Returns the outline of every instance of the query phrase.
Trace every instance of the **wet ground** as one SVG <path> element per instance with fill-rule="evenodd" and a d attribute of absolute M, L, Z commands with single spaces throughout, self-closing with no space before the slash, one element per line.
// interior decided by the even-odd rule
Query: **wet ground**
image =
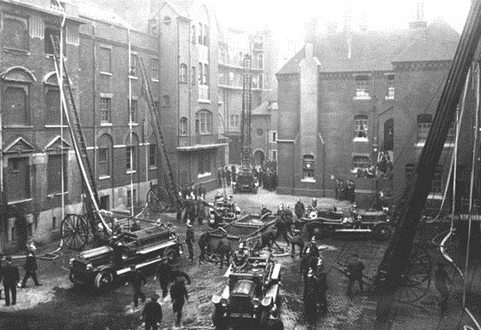
<path fill-rule="evenodd" d="M 44 285 L 36 288 L 29 279 L 28 289 L 18 289 L 17 306 L 6 307 L 0 301 L 0 329 L 80 329 L 120 330 L 135 329 L 143 329 L 140 322 L 141 309 L 132 310 L 132 290 L 130 286 L 121 286 L 110 292 L 102 294 L 74 287 L 68 280 L 68 261 L 74 252 L 63 249 L 59 259 L 52 261 L 39 260 L 39 279 Z M 367 295 L 361 295 L 355 288 L 353 297 L 346 296 L 346 282 L 344 274 L 334 267 L 339 261 L 343 262 L 355 251 L 365 260 L 366 267 L 365 274 L 370 278 L 374 278 L 386 247 L 386 243 L 380 243 L 363 236 L 354 237 L 350 236 L 323 240 L 318 242 L 325 260 L 325 268 L 328 275 L 328 297 L 329 309 L 327 315 L 319 318 L 315 329 L 373 329 L 375 317 L 376 299 L 369 293 L 372 287 L 367 286 Z M 192 277 L 192 285 L 188 287 L 189 293 L 189 303 L 184 307 L 183 327 L 192 329 L 212 327 L 211 319 L 212 307 L 211 298 L 213 294 L 221 292 L 226 284 L 225 271 L 212 264 L 197 265 L 197 259 L 190 263 L 184 254 L 180 267 Z M 452 306 L 445 317 L 441 317 L 436 305 L 439 299 L 433 284 L 422 300 L 409 304 L 396 304 L 392 317 L 393 321 L 392 329 L 461 329 L 466 321 L 461 319 L 459 306 L 461 282 L 455 279 L 455 284 L 452 294 Z M 286 329 L 304 330 L 308 328 L 303 315 L 302 282 L 299 272 L 299 257 L 293 259 L 289 255 L 276 258 L 282 263 L 282 309 L 281 316 Z M 280 195 L 260 189 L 258 194 L 237 194 L 233 197 L 244 213 L 257 213 L 263 203 L 269 208 L 275 210 L 280 202 L 289 203 L 292 209 L 298 198 L 293 196 Z M 172 306 L 170 300 L 161 301 L 164 313 L 162 329 L 173 328 Z M 159 284 L 149 275 L 149 281 L 143 289 L 147 296 L 160 291 Z M 318 200 L 318 204 L 329 206 L 348 207 L 347 203 L 325 198 Z M 163 220 L 170 221 L 176 226 L 182 237 L 185 233 L 185 226 L 175 220 L 174 215 L 162 215 Z M 205 225 L 194 224 L 196 238 L 206 229 Z M 42 250 L 54 249 L 54 245 L 42 247 Z M 215 191 L 208 194 L 208 201 L 215 195 Z M 303 202 L 310 203 L 310 198 L 302 198 Z M 15 261 L 20 267 L 24 261 Z M 282 248 L 286 243 L 279 242 Z M 198 255 L 197 245 L 194 254 Z"/>

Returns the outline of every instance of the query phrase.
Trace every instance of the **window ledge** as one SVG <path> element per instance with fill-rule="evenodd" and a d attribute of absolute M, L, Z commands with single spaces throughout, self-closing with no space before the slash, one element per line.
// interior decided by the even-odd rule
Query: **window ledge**
<path fill-rule="evenodd" d="M 205 172 L 207 173 L 199 174 L 198 174 L 197 178 L 202 178 L 206 177 L 211 176 L 211 172 Z"/>
<path fill-rule="evenodd" d="M 31 125 L 5 125 L 4 128 L 12 128 L 19 129 L 17 128 L 26 129 L 31 129 L 35 126 Z"/>
<path fill-rule="evenodd" d="M 104 180 L 109 179 L 112 177 L 109 175 L 105 175 L 107 176 L 99 176 L 98 180 L 99 179 L 100 180 Z"/>
<path fill-rule="evenodd" d="M 131 122 L 133 123 L 130 123 L 127 125 L 132 126 L 139 126 L 139 123 L 135 122 Z"/>
<path fill-rule="evenodd" d="M 136 76 L 129 75 L 128 78 L 133 80 L 137 80 L 140 79 Z"/>
<path fill-rule="evenodd" d="M 127 170 L 126 173 L 127 174 L 131 175 L 129 174 L 135 174 L 138 172 L 135 170 Z"/>
<path fill-rule="evenodd" d="M 106 72 L 100 71 L 100 75 L 112 76 L 112 73 L 110 72 Z"/>
<path fill-rule="evenodd" d="M 441 200 L 443 199 L 443 195 L 440 193 L 430 193 L 427 198 L 428 199 L 437 200 Z"/>
<path fill-rule="evenodd" d="M 355 96 L 354 95 L 353 100 L 371 100 L 371 96 Z"/>
<path fill-rule="evenodd" d="M 367 137 L 354 137 L 353 140 L 353 142 L 369 142 Z"/>
<path fill-rule="evenodd" d="M 45 128 L 68 128 L 68 125 L 53 124 L 51 125 L 44 125 Z"/>
<path fill-rule="evenodd" d="M 179 81 L 179 84 L 188 84 L 188 82 L 186 81 Z"/>
<path fill-rule="evenodd" d="M 159 168 L 157 166 L 149 165 L 149 170 L 156 170 Z"/>
<path fill-rule="evenodd" d="M 151 81 L 154 82 L 159 82 L 159 79 L 151 78 Z"/>
<path fill-rule="evenodd" d="M 393 96 L 385 96 L 385 100 L 393 100 L 396 98 Z"/>
<path fill-rule="evenodd" d="M 20 200 L 8 202 L 8 205 L 20 204 L 21 203 L 30 202 L 34 199 L 30 198 L 28 198 L 26 199 Z"/>
<path fill-rule="evenodd" d="M 49 194 L 48 193 L 47 198 L 53 198 L 57 196 L 68 195 L 68 191 L 63 192 L 65 193 L 57 193 Z"/>
<path fill-rule="evenodd" d="M 451 143 L 447 142 L 449 143 L 444 143 L 444 147 L 447 148 L 454 148 L 455 144 L 456 143 Z"/>
<path fill-rule="evenodd" d="M 198 103 L 211 104 L 211 101 L 208 99 L 198 99 Z"/>
<path fill-rule="evenodd" d="M 11 47 L 5 46 L 4 45 L 3 50 L 7 52 L 16 54 L 17 55 L 21 54 L 22 55 L 29 55 L 31 54 L 29 50 L 25 50 Z"/>
<path fill-rule="evenodd" d="M 415 147 L 422 147 L 420 148 L 424 147 L 425 143 L 426 142 L 417 142 L 415 145 Z"/>
<path fill-rule="evenodd" d="M 101 121 L 100 126 L 111 127 L 113 126 L 112 123 L 104 122 L 102 122 Z"/>
<path fill-rule="evenodd" d="M 302 177 L 301 182 L 308 182 L 315 183 L 316 181 L 316 179 L 311 177 L 305 177 L 307 178 L 303 178 Z"/>

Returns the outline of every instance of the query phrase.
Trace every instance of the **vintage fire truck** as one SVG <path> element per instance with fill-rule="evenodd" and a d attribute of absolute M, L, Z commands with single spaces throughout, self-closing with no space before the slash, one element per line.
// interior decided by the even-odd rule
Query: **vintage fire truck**
<path fill-rule="evenodd" d="M 182 246 L 180 242 L 179 237 L 172 227 L 164 226 L 153 226 L 131 233 L 123 233 L 117 236 L 112 236 L 109 244 L 81 252 L 76 256 L 70 260 L 70 273 L 69 277 L 70 281 L 76 285 L 85 285 L 101 290 L 112 288 L 115 283 L 120 283 L 130 271 L 130 266 L 135 265 L 136 269 L 142 269 L 157 264 L 164 258 L 168 258 L 169 262 L 176 263 L 182 252 Z"/>
<path fill-rule="evenodd" d="M 267 257 L 249 257 L 247 266 L 241 270 L 235 270 L 230 273 L 228 285 L 224 289 L 221 295 L 213 295 L 212 300 L 214 304 L 213 319 L 214 326 L 218 329 L 227 329 L 230 327 L 238 325 L 246 326 L 250 325 L 255 326 L 267 327 L 271 321 L 281 322 L 279 318 L 280 314 L 280 298 L 279 291 L 281 276 L 281 264 L 274 261 L 270 255 Z M 230 272 L 233 266 L 227 271 Z"/>
<path fill-rule="evenodd" d="M 241 168 L 239 172 L 237 174 L 237 181 L 233 183 L 233 191 L 234 193 L 245 192 L 252 192 L 256 194 L 258 190 L 258 186 L 259 186 L 257 178 L 252 170 L 247 168 Z"/>

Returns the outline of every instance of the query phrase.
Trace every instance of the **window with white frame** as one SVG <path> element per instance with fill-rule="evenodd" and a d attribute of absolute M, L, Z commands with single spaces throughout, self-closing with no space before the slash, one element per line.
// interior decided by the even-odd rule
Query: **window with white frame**
<path fill-rule="evenodd" d="M 276 143 L 277 141 L 277 131 L 275 131 L 271 130 L 269 135 L 269 142 L 272 143 Z"/>
<path fill-rule="evenodd" d="M 151 61 L 151 69 L 152 75 L 151 79 L 155 80 L 159 80 L 159 60 L 155 58 L 152 58 Z"/>
<path fill-rule="evenodd" d="M 129 121 L 130 119 L 132 123 L 137 123 L 138 121 L 138 100 L 136 99 L 132 99 L 128 102 L 129 116 Z"/>
<path fill-rule="evenodd" d="M 203 71 L 204 67 L 202 62 L 201 64 L 199 61 L 199 69 L 198 80 L 198 84 L 201 85 L 203 84 L 203 78 L 204 76 Z"/>
<path fill-rule="evenodd" d="M 45 125 L 60 125 L 60 92 L 58 88 L 47 88 L 45 96 L 46 106 L 46 118 Z M 63 124 L 66 125 L 67 123 L 65 115 L 62 110 L 63 118 Z"/>
<path fill-rule="evenodd" d="M 368 137 L 368 117 L 365 115 L 356 115 L 354 118 L 354 138 L 357 139 L 367 139 Z"/>
<path fill-rule="evenodd" d="M 239 128 L 239 115 L 231 115 L 230 118 L 230 127 L 233 128 Z"/>
<path fill-rule="evenodd" d="M 191 27 L 191 41 L 194 45 L 196 42 L 196 27 L 197 26 L 193 25 Z"/>
<path fill-rule="evenodd" d="M 105 97 L 101 97 L 100 100 L 100 122 L 103 123 L 111 123 L 111 98 Z"/>
<path fill-rule="evenodd" d="M 304 179 L 309 178 L 314 178 L 314 156 L 312 155 L 304 155 L 303 158 L 303 166 L 302 164 L 303 177 Z"/>
<path fill-rule="evenodd" d="M 191 71 L 191 83 L 192 85 L 196 85 L 197 78 L 196 71 L 196 67 L 194 66 L 192 66 Z"/>
<path fill-rule="evenodd" d="M 97 169 L 99 179 L 100 178 L 105 178 L 111 176 L 112 166 L 112 160 L 113 149 L 112 138 L 107 134 L 103 134 L 99 139 L 98 143 L 97 160 L 98 164 Z"/>
<path fill-rule="evenodd" d="M 257 64 L 259 69 L 263 69 L 264 63 L 264 59 L 263 54 L 259 54 L 257 57 Z"/>
<path fill-rule="evenodd" d="M 370 86 L 370 79 L 368 75 L 358 75 L 355 77 L 356 87 L 354 99 L 370 99 L 369 84 Z"/>
<path fill-rule="evenodd" d="M 386 99 L 394 99 L 395 95 L 394 76 L 393 74 L 389 74 L 391 75 L 387 75 L 387 92 Z"/>
<path fill-rule="evenodd" d="M 130 190 L 129 188 L 127 191 L 127 198 L 126 202 L 127 204 L 127 208 L 130 209 L 136 205 L 137 201 L 137 196 L 136 189 Z"/>
<path fill-rule="evenodd" d="M 179 123 L 179 135 L 181 136 L 185 136 L 187 135 L 188 121 L 186 117 L 181 117 Z"/>
<path fill-rule="evenodd" d="M 430 130 L 432 123 L 432 115 L 430 114 L 419 114 L 417 118 L 417 144 L 421 144 L 425 143 L 426 140 Z"/>
<path fill-rule="evenodd" d="M 187 83 L 187 65 L 183 63 L 180 66 L 179 78 L 179 82 L 182 83 Z"/>
<path fill-rule="evenodd" d="M 132 134 L 132 136 L 127 138 L 126 155 L 126 168 L 127 172 L 135 171 L 137 170 L 138 152 L 139 148 L 138 147 L 138 139 L 136 134 Z"/>
<path fill-rule="evenodd" d="M 52 44 L 52 40 L 51 36 L 52 36 L 56 39 L 60 40 L 60 31 L 58 28 L 49 26 L 50 27 L 45 27 L 44 34 L 44 48 L 45 54 L 54 54 L 54 48 Z"/>
<path fill-rule="evenodd" d="M 204 74 L 203 80 L 203 84 L 205 85 L 209 85 L 209 65 L 205 63 L 204 62 L 204 67 L 203 76 Z"/>
<path fill-rule="evenodd" d="M 130 65 L 131 65 L 129 73 L 130 76 L 137 76 L 138 70 L 138 58 L 136 54 L 131 54 L 131 61 Z"/>
<path fill-rule="evenodd" d="M 201 46 L 203 43 L 203 24 L 201 23 L 199 23 L 198 41 L 198 42 Z"/>
<path fill-rule="evenodd" d="M 196 133 L 199 134 L 212 134 L 212 114 L 210 111 L 206 110 L 201 110 L 196 113 Z"/>
<path fill-rule="evenodd" d="M 273 149 L 275 150 L 270 150 L 270 160 L 275 161 L 277 161 L 277 150 Z"/>

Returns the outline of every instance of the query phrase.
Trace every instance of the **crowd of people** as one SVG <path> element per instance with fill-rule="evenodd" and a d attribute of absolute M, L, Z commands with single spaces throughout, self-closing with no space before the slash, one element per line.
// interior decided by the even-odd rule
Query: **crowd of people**
<path fill-rule="evenodd" d="M 349 202 L 354 204 L 355 202 L 355 191 L 356 187 L 354 183 L 354 181 L 349 179 L 345 181 L 342 179 L 336 178 L 335 187 L 335 199 L 341 201 L 345 201 L 343 200 L 349 201 Z"/>
<path fill-rule="evenodd" d="M 252 170 L 257 179 L 259 184 L 259 188 L 265 189 L 269 191 L 274 191 L 277 186 L 277 171 L 276 173 L 277 163 L 274 161 L 267 160 L 262 162 L 262 164 L 257 166 L 252 166 Z M 236 182 L 238 170 L 236 165 L 232 165 L 230 166 L 222 166 L 217 169 L 218 186 L 222 187 L 224 178 L 226 183 L 227 187 L 232 187 L 232 182 Z"/>

